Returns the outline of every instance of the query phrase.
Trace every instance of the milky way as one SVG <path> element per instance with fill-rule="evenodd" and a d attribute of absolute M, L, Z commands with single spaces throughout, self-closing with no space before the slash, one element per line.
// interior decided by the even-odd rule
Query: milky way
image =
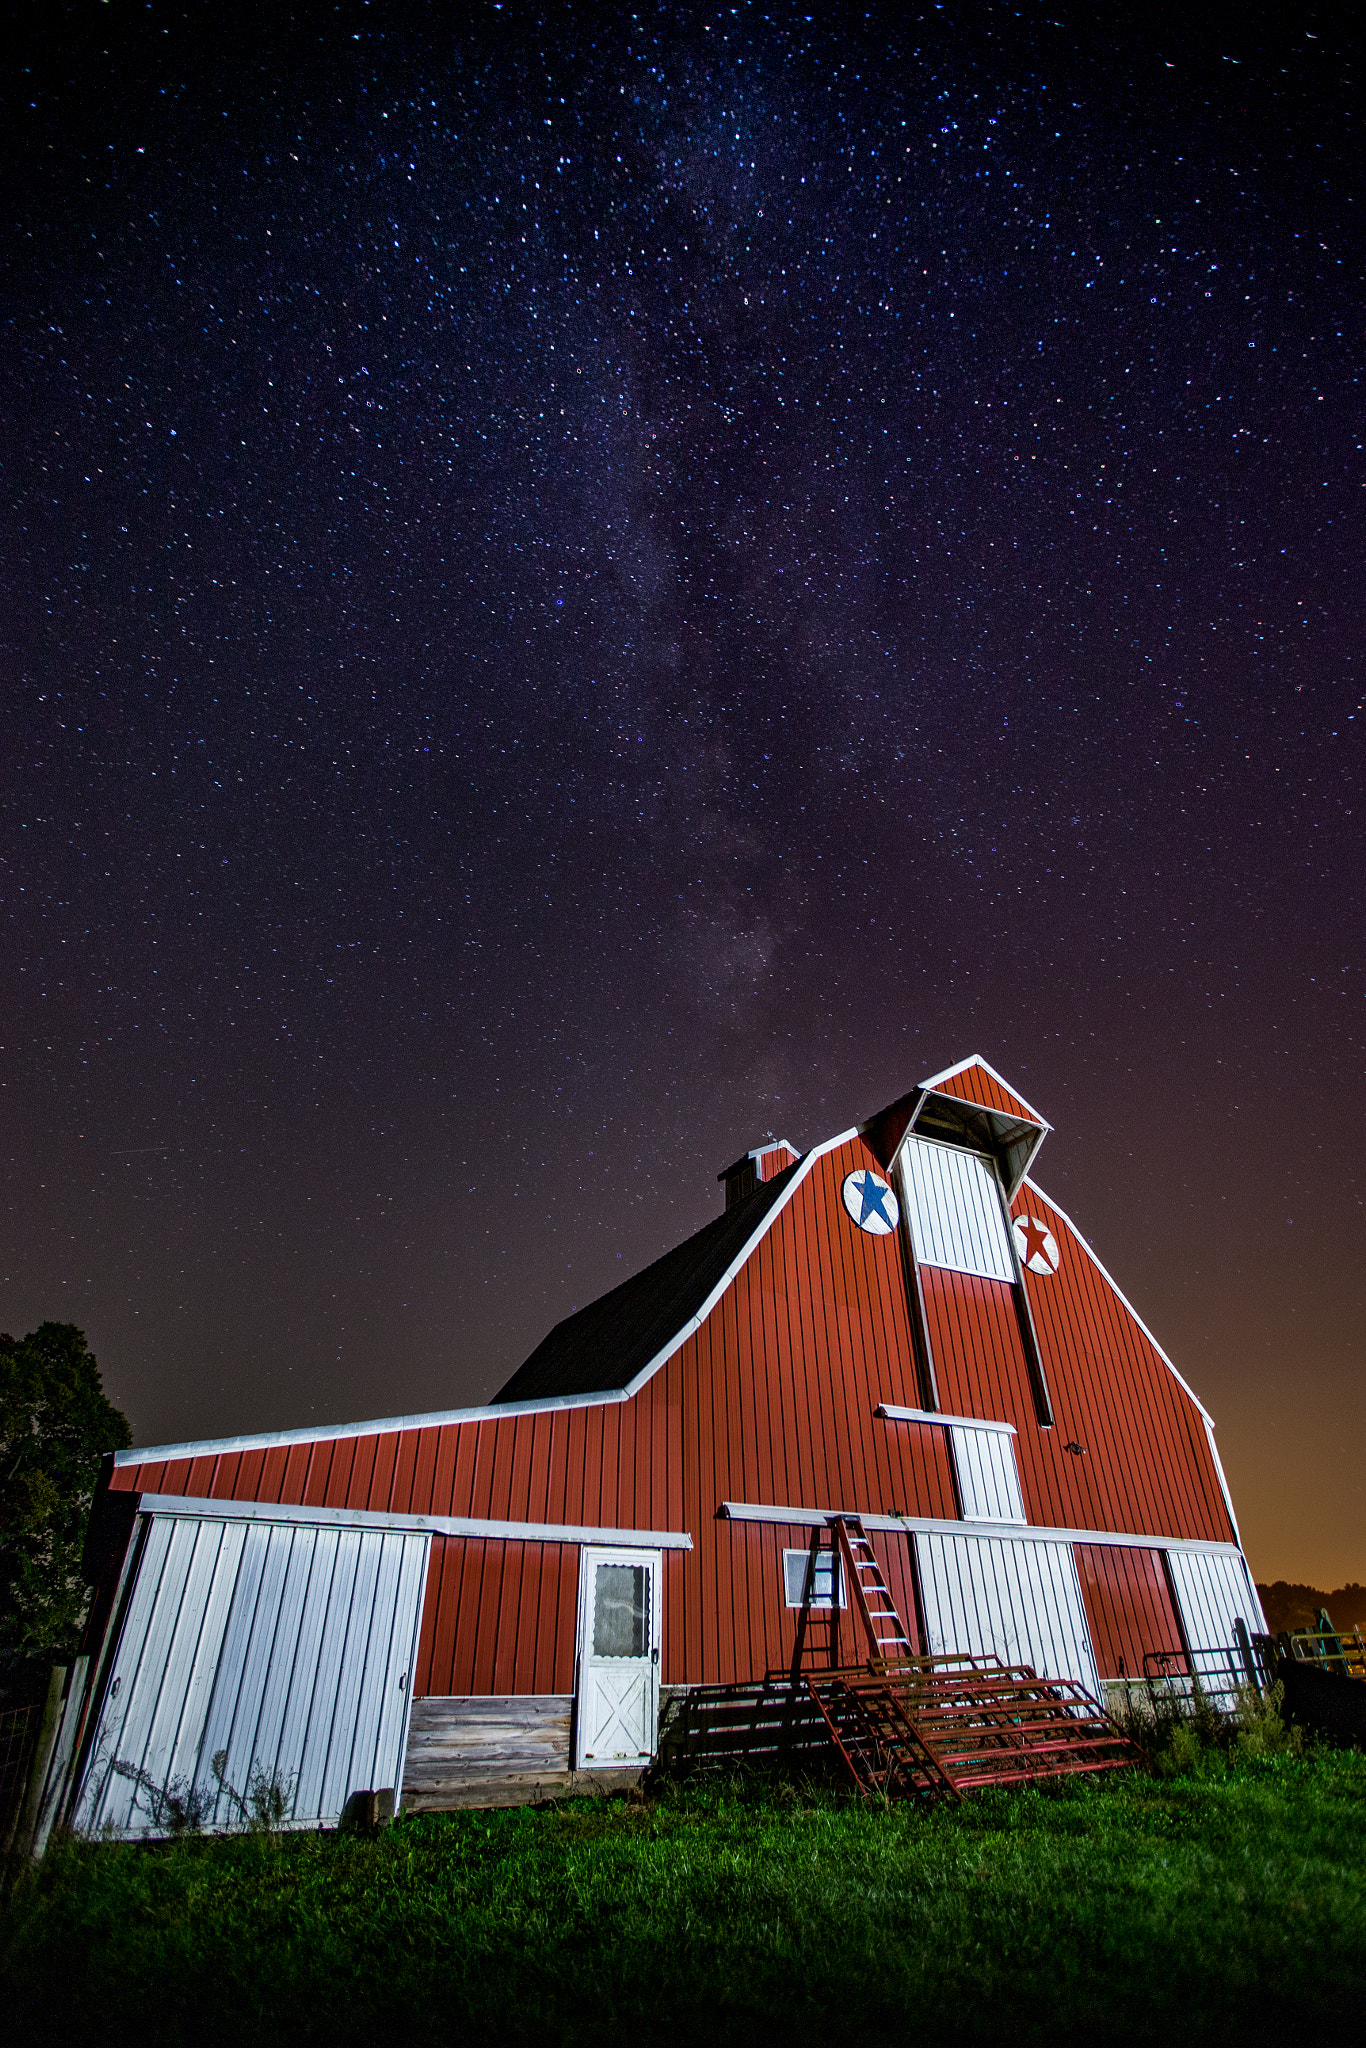
<path fill-rule="evenodd" d="M 1363 1576 L 1363 1351 L 1363 350 L 1358 54 L 1330 18 L 1249 16 L 1235 35 L 1086 26 L 977 7 L 875 17 L 759 13 L 462 11 L 463 28 L 363 7 L 251 29 L 224 9 L 31 12 L 29 52 L 6 109 L 3 691 L 2 1323 L 81 1322 L 142 1441 L 448 1406 L 493 1392 L 551 1324 L 716 1213 L 716 1170 L 767 1133 L 815 1143 L 967 1052 L 985 1053 L 1056 1125 L 1037 1166 L 1213 1411 L 1258 1570 Z"/>

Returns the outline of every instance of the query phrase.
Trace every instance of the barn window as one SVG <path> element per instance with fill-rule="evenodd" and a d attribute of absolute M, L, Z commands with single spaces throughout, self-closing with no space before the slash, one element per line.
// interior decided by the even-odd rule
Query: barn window
<path fill-rule="evenodd" d="M 649 1576 L 647 1567 L 621 1564 L 597 1564 L 594 1593 L 593 1652 L 595 1656 L 639 1658 L 648 1654 L 648 1626 Z"/>
<path fill-rule="evenodd" d="M 1016 1276 L 994 1164 L 984 1155 L 913 1136 L 904 1147 L 903 1181 L 916 1256 L 920 1263 L 1013 1283 Z"/>
<path fill-rule="evenodd" d="M 788 1608 L 800 1608 L 803 1600 L 809 1549 L 784 1549 L 783 1568 L 785 1603 Z M 830 1550 L 822 1549 L 817 1555 L 814 1586 L 811 1605 L 812 1611 L 831 1609 L 832 1566 L 836 1568 L 838 1562 Z M 840 1608 L 847 1607 L 847 1593 L 841 1576 L 838 1581 Z"/>
<path fill-rule="evenodd" d="M 955 1424 L 949 1428 L 963 1517 L 967 1520 L 1023 1523 L 1027 1520 L 1019 1481 L 1013 1433 L 1004 1429 Z"/>

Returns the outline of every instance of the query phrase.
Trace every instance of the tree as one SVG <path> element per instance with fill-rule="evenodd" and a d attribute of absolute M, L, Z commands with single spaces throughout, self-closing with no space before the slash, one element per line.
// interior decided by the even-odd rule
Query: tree
<path fill-rule="evenodd" d="M 99 1369 L 82 1333 L 75 1325 L 47 1322 L 21 1340 L 0 1334 L 0 1647 L 36 1654 L 52 1650 L 75 1650 L 91 1597 L 81 1569 L 85 1531 L 103 1454 L 131 1443 L 129 1423 L 103 1394 Z"/>

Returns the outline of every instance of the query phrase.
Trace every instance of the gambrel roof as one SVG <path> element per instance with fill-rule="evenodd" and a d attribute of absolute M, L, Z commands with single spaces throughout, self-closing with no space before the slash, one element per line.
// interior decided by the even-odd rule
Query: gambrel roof
<path fill-rule="evenodd" d="M 800 1161 L 753 1190 L 713 1222 L 618 1287 L 556 1325 L 493 1399 L 492 1405 L 629 1389 L 665 1349 L 673 1348 L 741 1258 L 800 1172 Z"/>
<path fill-rule="evenodd" d="M 494 1397 L 491 1405 L 632 1392 L 687 1336 L 747 1256 L 797 1182 L 820 1155 L 854 1134 L 846 1132 L 818 1147 L 729 1207 L 725 1214 L 617 1288 L 560 1322 Z M 1050 1126 L 976 1054 L 924 1082 L 867 1121 L 859 1133 L 885 1168 L 909 1126 L 979 1148 L 997 1158 L 1011 1200 Z"/>

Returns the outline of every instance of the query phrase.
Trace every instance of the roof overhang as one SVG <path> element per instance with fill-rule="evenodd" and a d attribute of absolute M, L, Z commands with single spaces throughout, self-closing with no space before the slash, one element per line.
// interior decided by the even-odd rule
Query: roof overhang
<path fill-rule="evenodd" d="M 920 1136 L 955 1143 L 988 1154 L 996 1159 L 1008 1199 L 1012 1201 L 1048 1131 L 1046 1126 L 933 1090 L 924 1090 L 908 1128 Z"/>
<path fill-rule="evenodd" d="M 1045 1122 L 985 1106 L 927 1084 L 922 1084 L 868 1120 L 860 1132 L 886 1170 L 909 1132 L 984 1153 L 996 1160 L 1008 1200 L 1013 1200 L 1050 1128 Z"/>

